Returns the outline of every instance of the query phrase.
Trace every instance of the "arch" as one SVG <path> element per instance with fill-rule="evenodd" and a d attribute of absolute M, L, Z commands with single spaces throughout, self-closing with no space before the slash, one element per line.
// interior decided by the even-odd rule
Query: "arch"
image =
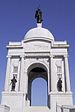
<path fill-rule="evenodd" d="M 28 67 L 27 72 L 28 75 L 29 73 L 32 69 L 36 67 L 40 67 L 47 71 L 47 66 L 43 63 L 33 63 Z"/>
<path fill-rule="evenodd" d="M 47 91 L 46 91 L 48 95 L 48 76 L 47 69 L 43 64 L 39 63 L 35 63 L 31 65 L 30 65 L 28 69 L 28 100 L 30 104 L 29 104 L 31 107 L 31 97 L 32 83 L 34 79 L 35 81 L 35 79 L 40 77 L 41 78 L 45 79 L 47 83 Z M 47 100 L 48 102 L 48 99 Z"/>
<path fill-rule="evenodd" d="M 48 97 L 47 88 L 47 81 L 43 78 L 39 78 L 41 77 L 37 78 L 32 81 L 32 85 L 31 96 L 31 106 L 47 106 L 47 95 Z"/>

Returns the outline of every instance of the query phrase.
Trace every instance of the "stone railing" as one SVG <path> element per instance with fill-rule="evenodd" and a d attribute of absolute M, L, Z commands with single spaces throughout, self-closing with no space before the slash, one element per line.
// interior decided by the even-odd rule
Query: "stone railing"
<path fill-rule="evenodd" d="M 10 108 L 8 106 L 4 105 L 0 105 L 0 112 L 10 112 Z"/>
<path fill-rule="evenodd" d="M 75 112 L 75 105 L 71 106 L 70 105 L 62 106 L 57 105 L 56 108 L 56 112 Z"/>

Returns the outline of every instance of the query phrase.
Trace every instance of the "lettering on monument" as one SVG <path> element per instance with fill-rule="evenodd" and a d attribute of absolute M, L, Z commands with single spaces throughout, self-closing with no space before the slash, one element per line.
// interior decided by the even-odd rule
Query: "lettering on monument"
<path fill-rule="evenodd" d="M 40 48 L 48 48 L 48 46 L 44 45 L 39 45 L 38 44 L 34 45 L 35 47 Z"/>

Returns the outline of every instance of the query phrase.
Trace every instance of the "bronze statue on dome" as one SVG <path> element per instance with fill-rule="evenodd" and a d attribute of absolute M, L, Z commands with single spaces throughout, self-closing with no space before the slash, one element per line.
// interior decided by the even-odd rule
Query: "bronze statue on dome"
<path fill-rule="evenodd" d="M 36 10 L 35 17 L 37 19 L 37 23 L 41 23 L 43 21 L 42 18 L 42 12 L 39 8 Z"/>

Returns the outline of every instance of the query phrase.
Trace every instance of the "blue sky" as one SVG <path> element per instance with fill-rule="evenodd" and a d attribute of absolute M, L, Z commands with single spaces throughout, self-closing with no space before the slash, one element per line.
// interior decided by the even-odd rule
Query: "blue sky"
<path fill-rule="evenodd" d="M 31 100 L 31 105 L 34 106 L 47 106 L 48 102 L 47 104 L 47 81 L 45 79 L 41 78 L 35 78 L 37 79 L 33 80 L 32 85 Z"/>
<path fill-rule="evenodd" d="M 34 17 L 35 13 L 35 11 L 39 5 L 43 13 L 43 27 L 47 28 L 51 31 L 55 38 L 55 40 L 66 40 L 70 44 L 69 53 L 69 59 L 70 71 L 71 83 L 72 91 L 74 94 L 74 104 L 75 102 L 75 66 L 75 0 L 0 0 L 0 93 L 3 89 L 4 85 L 5 74 L 6 70 L 6 56 L 7 54 L 6 45 L 8 45 L 8 42 L 11 41 L 19 41 L 23 40 L 24 36 L 29 29 L 35 27 L 36 27 L 36 22 Z"/>

